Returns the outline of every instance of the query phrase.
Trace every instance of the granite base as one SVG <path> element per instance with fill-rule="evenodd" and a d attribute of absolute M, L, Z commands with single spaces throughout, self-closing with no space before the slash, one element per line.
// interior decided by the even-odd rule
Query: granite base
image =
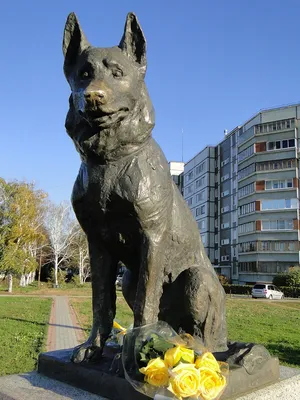
<path fill-rule="evenodd" d="M 104 353 L 103 358 L 99 364 L 88 364 L 90 363 L 74 364 L 69 360 L 73 349 L 68 349 L 49 352 L 40 354 L 38 362 L 38 372 L 46 376 L 98 395 L 105 397 L 111 400 L 145 400 L 150 398 L 136 391 L 124 378 L 116 376 L 108 372 L 112 363 L 113 355 Z M 234 366 L 230 368 L 230 372 L 228 378 L 228 384 L 225 391 L 222 396 L 222 400 L 231 400 L 248 393 L 276 382 L 279 380 L 279 363 L 277 358 L 271 356 L 257 372 L 253 371 L 249 374 L 243 366 Z"/>

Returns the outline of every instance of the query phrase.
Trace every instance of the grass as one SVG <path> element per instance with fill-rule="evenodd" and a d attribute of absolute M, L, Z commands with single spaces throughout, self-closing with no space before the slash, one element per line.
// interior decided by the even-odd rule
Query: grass
<path fill-rule="evenodd" d="M 92 294 L 91 287 L 91 283 L 87 283 L 79 287 L 77 287 L 70 283 L 66 284 L 61 288 L 54 288 L 50 285 L 48 286 L 46 282 L 41 282 L 41 286 L 39 288 L 37 281 L 36 281 L 26 287 L 22 287 L 18 286 L 18 282 L 14 282 L 12 295 L 28 295 L 30 296 L 34 295 L 41 296 L 51 296 L 55 295 L 60 296 L 91 296 Z M 7 287 L 7 283 L 6 285 L 3 281 L 0 285 L 0 294 L 8 294 Z"/>
<path fill-rule="evenodd" d="M 71 298 L 70 303 L 73 308 L 74 309 L 78 319 L 81 326 L 85 331 L 87 337 L 91 328 L 92 318 L 92 310 L 91 299 Z M 132 324 L 133 320 L 133 315 L 131 310 L 124 299 L 121 293 L 117 291 L 117 308 L 116 319 L 123 327 L 128 327 Z"/>
<path fill-rule="evenodd" d="M 300 367 L 300 302 L 288 302 L 256 300 L 234 299 L 227 299 L 227 313 L 228 335 L 231 341 L 253 342 L 265 345 L 272 355 L 277 356 L 282 364 L 296 367 Z M 91 325 L 92 315 L 91 300 L 75 298 L 70 301 L 79 318 L 79 322 L 88 334 Z M 116 320 L 122 325 L 127 327 L 132 323 L 133 319 L 132 313 L 119 291 L 117 301 L 117 311 Z"/>
<path fill-rule="evenodd" d="M 14 374 L 18 373 L 31 371 L 35 369 L 38 356 L 39 353 L 44 350 L 47 329 L 51 307 L 52 299 L 28 298 L 0 297 L 0 360 L 0 375 Z"/>
<path fill-rule="evenodd" d="M 272 355 L 277 356 L 282 364 L 300 367 L 300 302 L 260 301 L 256 301 L 236 299 L 227 299 L 227 320 L 229 336 L 230 340 L 259 343 L 265 345 Z"/>

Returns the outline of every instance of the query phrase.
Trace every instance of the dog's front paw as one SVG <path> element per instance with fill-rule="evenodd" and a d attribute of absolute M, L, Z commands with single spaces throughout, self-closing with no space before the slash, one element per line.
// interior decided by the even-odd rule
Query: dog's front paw
<path fill-rule="evenodd" d="M 89 341 L 87 341 L 80 345 L 75 347 L 73 350 L 71 357 L 71 361 L 75 363 L 90 362 L 98 362 L 101 358 L 103 350 L 101 347 L 94 345 Z"/>

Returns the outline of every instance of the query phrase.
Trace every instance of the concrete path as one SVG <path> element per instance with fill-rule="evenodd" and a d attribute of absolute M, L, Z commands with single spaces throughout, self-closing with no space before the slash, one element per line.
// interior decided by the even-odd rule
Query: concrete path
<path fill-rule="evenodd" d="M 74 311 L 70 308 L 69 304 L 68 297 L 64 296 L 54 296 L 49 324 L 47 343 L 47 351 L 51 351 L 74 347 L 84 340 L 82 330 L 79 325 L 74 315 Z"/>
<path fill-rule="evenodd" d="M 0 400 L 109 400 L 101 397 L 52 379 L 50 379 L 36 372 L 27 373 L 18 375 L 11 375 L 0 377 Z"/>

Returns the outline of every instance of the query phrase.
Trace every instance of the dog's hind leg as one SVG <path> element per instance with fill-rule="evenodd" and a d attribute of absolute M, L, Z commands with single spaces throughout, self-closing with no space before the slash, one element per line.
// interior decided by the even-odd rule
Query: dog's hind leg
<path fill-rule="evenodd" d="M 106 341 L 111 331 L 116 310 L 116 296 L 115 281 L 116 277 L 117 263 L 111 256 L 98 241 L 89 238 L 89 246 L 92 280 L 92 293 L 93 323 L 90 335 L 86 342 L 76 347 L 73 352 L 72 360 L 77 363 L 84 361 L 97 361 L 101 356 Z"/>

